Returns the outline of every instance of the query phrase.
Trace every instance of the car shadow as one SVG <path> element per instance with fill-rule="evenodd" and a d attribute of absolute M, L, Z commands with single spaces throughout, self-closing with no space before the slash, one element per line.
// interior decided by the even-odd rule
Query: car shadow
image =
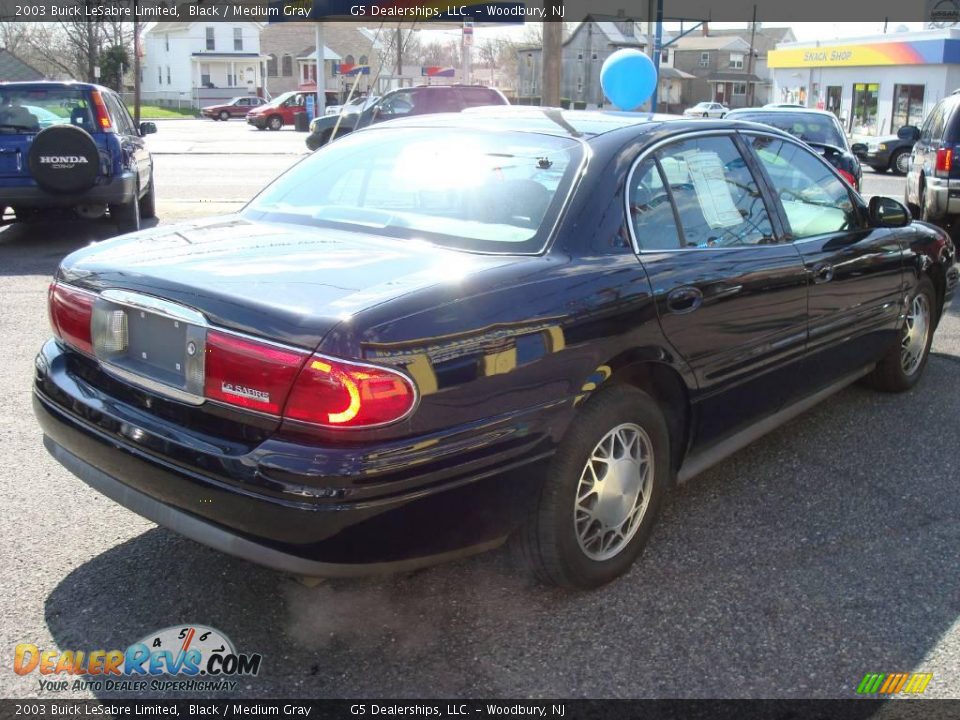
<path fill-rule="evenodd" d="M 579 593 L 540 586 L 514 567 L 508 549 L 407 575 L 347 581 L 328 581 L 312 587 L 206 548 L 158 528 L 109 549 L 73 570 L 46 598 L 45 620 L 59 648 L 123 648 L 155 629 L 197 622 L 223 630 L 241 652 L 263 653 L 262 674 L 242 679 L 232 697 L 852 697 L 864 673 L 923 670 L 926 657 L 960 616 L 959 494 L 955 489 L 956 425 L 943 419 L 960 417 L 960 394 L 942 390 L 955 384 L 957 367 L 944 356 L 933 355 L 923 382 L 910 393 L 893 396 L 852 387 L 778 430 L 673 493 L 645 554 L 627 576 L 598 591 Z"/>
<path fill-rule="evenodd" d="M 112 221 L 105 217 L 94 221 L 69 218 L 59 218 L 24 223 L 10 222 L 0 225 L 0 276 L 51 275 L 64 256 L 91 243 L 116 237 L 119 233 Z M 156 227 L 159 221 L 155 218 L 142 221 L 142 229 Z"/>

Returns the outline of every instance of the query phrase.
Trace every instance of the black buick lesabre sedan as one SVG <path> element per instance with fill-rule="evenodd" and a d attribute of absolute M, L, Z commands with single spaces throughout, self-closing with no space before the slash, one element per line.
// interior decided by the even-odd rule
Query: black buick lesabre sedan
<path fill-rule="evenodd" d="M 625 573 L 646 543 L 665 492 L 851 382 L 861 378 L 881 391 L 907 391 L 922 375 L 936 325 L 959 280 L 953 244 L 943 230 L 918 222 L 895 200 L 875 198 L 868 206 L 821 156 L 787 133 L 743 122 L 504 108 L 400 121 L 357 132 L 310 156 L 269 186 L 237 215 L 136 233 L 77 251 L 63 260 L 48 294 L 54 332 L 36 360 L 35 407 L 50 452 L 83 481 L 139 514 L 211 547 L 297 575 L 342 575 L 415 567 L 513 539 L 541 579 L 563 585 L 593 587 Z"/>

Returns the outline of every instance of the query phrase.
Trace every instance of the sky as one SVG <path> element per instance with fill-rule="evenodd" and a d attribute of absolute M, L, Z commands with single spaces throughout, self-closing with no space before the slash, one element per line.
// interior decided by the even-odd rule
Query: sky
<path fill-rule="evenodd" d="M 773 27 L 787 25 L 792 27 L 796 36 L 799 41 L 814 40 L 831 40 L 883 33 L 884 22 L 831 23 L 827 22 L 793 22 L 787 23 L 766 22 L 762 24 Z M 505 27 L 479 27 L 475 29 L 475 43 L 491 37 L 507 37 L 518 40 L 522 39 L 526 29 L 519 25 Z M 421 33 L 423 41 L 444 38 L 460 40 L 460 29 L 447 29 L 445 30 L 426 30 Z M 901 22 L 889 21 L 887 32 L 894 32 L 901 26 L 913 31 L 923 29 L 923 22 Z M 713 22 L 710 27 L 721 28 L 730 28 L 745 27 L 747 23 Z M 675 23 L 665 23 L 665 30 L 679 29 L 679 25 Z"/>

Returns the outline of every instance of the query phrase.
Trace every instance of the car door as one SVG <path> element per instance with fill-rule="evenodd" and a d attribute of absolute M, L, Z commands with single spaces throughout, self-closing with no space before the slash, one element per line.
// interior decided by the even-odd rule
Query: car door
<path fill-rule="evenodd" d="M 700 389 L 696 402 L 696 446 L 704 449 L 782 407 L 793 387 L 804 382 L 797 368 L 802 361 L 806 338 L 806 278 L 802 260 L 793 245 L 782 240 L 768 190 L 760 183 L 741 142 L 732 131 L 724 133 L 701 133 L 668 142 L 640 159 L 630 175 L 628 191 L 630 217 L 639 256 L 653 288 L 660 323 L 666 339 L 693 371 Z"/>
<path fill-rule="evenodd" d="M 152 158 L 146 147 L 145 139 L 140 133 L 133 120 L 119 96 L 114 93 L 106 93 L 108 107 L 118 133 L 124 155 L 131 158 L 130 166 L 135 168 L 138 174 L 141 192 L 149 186 L 152 173 Z"/>
<path fill-rule="evenodd" d="M 239 98 L 235 104 L 230 106 L 229 112 L 232 117 L 244 117 L 250 108 L 250 98 Z"/>
<path fill-rule="evenodd" d="M 744 133 L 773 189 L 788 236 L 802 257 L 809 278 L 808 307 L 808 358 L 803 371 L 817 387 L 826 386 L 874 363 L 895 340 L 903 306 L 904 291 L 902 271 L 905 234 L 913 231 L 901 228 L 873 228 L 869 226 L 863 204 L 832 166 L 801 142 L 759 133 Z"/>

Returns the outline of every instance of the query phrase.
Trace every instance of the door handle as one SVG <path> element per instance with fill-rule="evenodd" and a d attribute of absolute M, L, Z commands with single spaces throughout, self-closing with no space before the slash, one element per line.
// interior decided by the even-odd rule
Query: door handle
<path fill-rule="evenodd" d="M 834 268 L 830 263 L 822 262 L 815 265 L 812 271 L 814 284 L 821 284 L 829 282 L 834 278 Z"/>
<path fill-rule="evenodd" d="M 692 312 L 699 308 L 703 301 L 703 296 L 700 290 L 695 287 L 686 286 L 673 289 L 667 296 L 667 306 L 671 313 L 678 314 L 684 314 Z"/>

